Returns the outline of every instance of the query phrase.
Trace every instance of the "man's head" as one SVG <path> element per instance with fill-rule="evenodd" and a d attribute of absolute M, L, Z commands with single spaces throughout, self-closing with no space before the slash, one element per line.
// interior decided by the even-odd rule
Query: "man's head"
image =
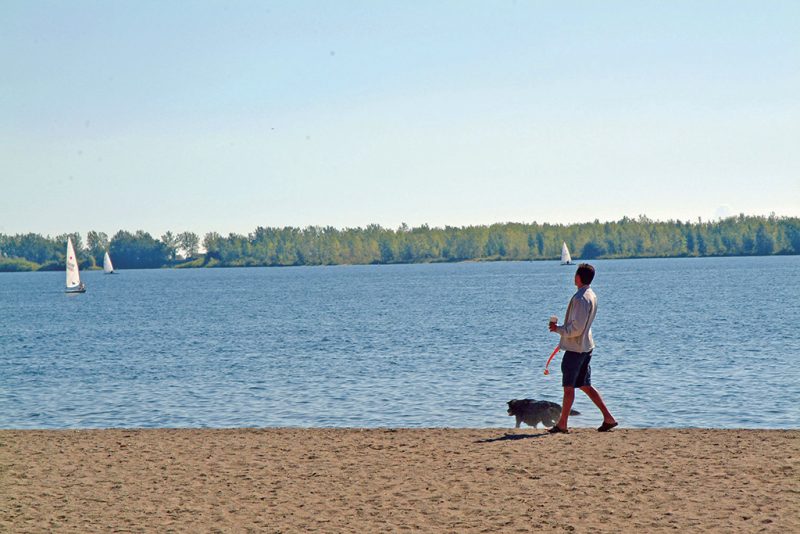
<path fill-rule="evenodd" d="M 587 285 L 591 284 L 595 274 L 595 271 L 593 266 L 587 263 L 583 263 L 578 266 L 576 273 L 575 278 L 576 285 L 581 286 Z"/>

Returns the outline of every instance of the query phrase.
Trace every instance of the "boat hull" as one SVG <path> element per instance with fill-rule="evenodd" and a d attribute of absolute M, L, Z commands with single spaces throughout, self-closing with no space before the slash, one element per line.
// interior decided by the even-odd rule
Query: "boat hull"
<path fill-rule="evenodd" d="M 86 292 L 86 288 L 85 284 L 81 282 L 79 285 L 75 286 L 70 286 L 65 289 L 65 292 L 69 294 L 84 293 Z"/>

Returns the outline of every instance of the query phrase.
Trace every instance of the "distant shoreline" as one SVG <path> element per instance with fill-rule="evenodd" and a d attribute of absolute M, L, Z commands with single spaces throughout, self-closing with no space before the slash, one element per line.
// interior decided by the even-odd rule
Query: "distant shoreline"
<path fill-rule="evenodd" d="M 655 221 L 643 216 L 633 219 L 625 217 L 618 221 L 560 225 L 532 223 L 502 223 L 480 226 L 432 228 L 426 225 L 412 228 L 404 224 L 394 230 L 371 224 L 363 228 L 304 227 L 259 227 L 247 235 L 208 233 L 202 238 L 193 232 L 167 233 L 157 238 L 144 231 L 129 232 L 121 230 L 111 237 L 101 232 L 87 232 L 85 242 L 79 232 L 52 237 L 35 234 L 0 235 L 0 271 L 63 270 L 65 263 L 65 245 L 68 238 L 72 240 L 80 269 L 99 268 L 108 252 L 115 268 L 212 267 L 403 264 L 475 261 L 535 261 L 561 259 L 564 246 L 574 262 L 604 259 L 800 255 L 800 217 L 740 216 L 710 222 Z"/>
<path fill-rule="evenodd" d="M 194 265 L 199 260 L 194 260 L 186 263 L 156 267 L 144 267 L 118 268 L 114 271 L 137 270 L 182 269 L 249 268 L 280 268 L 303 267 L 353 266 L 386 265 L 414 265 L 437 264 L 480 263 L 515 262 L 557 262 L 560 258 L 553 258 L 518 259 L 498 258 L 480 258 L 461 260 L 435 260 L 381 263 L 382 262 L 366 263 L 299 264 L 285 265 L 266 264 L 262 265 L 228 265 L 217 262 Z M 693 256 L 638 256 L 616 257 L 601 257 L 584 260 L 576 257 L 570 265 L 577 267 L 579 263 L 600 260 L 605 261 L 643 259 L 692 259 L 715 258 L 747 258 L 796 256 L 800 254 L 792 252 L 780 252 L 767 255 L 748 255 L 740 254 Z M 60 272 L 64 270 L 64 266 L 24 270 L 4 270 L 2 259 L 0 259 L 0 273 L 27 272 Z M 102 267 L 93 267 L 81 268 L 81 272 L 103 271 Z"/>

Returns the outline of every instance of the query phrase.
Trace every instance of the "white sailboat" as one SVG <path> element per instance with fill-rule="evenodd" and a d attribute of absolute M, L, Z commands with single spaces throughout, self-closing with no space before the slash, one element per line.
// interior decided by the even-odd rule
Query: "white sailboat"
<path fill-rule="evenodd" d="M 567 246 L 565 242 L 562 242 L 561 261 L 561 265 L 570 265 L 572 264 L 572 260 Z"/>
<path fill-rule="evenodd" d="M 68 238 L 66 257 L 66 293 L 82 293 L 86 291 L 85 285 L 80 280 L 79 270 L 77 261 L 71 238 Z"/>
<path fill-rule="evenodd" d="M 103 263 L 103 269 L 105 274 L 114 274 L 114 269 L 108 251 L 106 251 L 104 256 Z"/>

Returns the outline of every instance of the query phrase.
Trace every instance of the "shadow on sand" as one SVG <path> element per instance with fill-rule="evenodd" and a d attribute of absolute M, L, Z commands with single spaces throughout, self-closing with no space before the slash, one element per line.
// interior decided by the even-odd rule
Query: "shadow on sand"
<path fill-rule="evenodd" d="M 500 437 L 494 438 L 489 438 L 481 440 L 476 441 L 475 443 L 488 443 L 500 441 L 509 441 L 527 439 L 533 439 L 540 438 L 550 435 L 546 433 L 530 434 L 513 434 L 507 433 Z"/>

